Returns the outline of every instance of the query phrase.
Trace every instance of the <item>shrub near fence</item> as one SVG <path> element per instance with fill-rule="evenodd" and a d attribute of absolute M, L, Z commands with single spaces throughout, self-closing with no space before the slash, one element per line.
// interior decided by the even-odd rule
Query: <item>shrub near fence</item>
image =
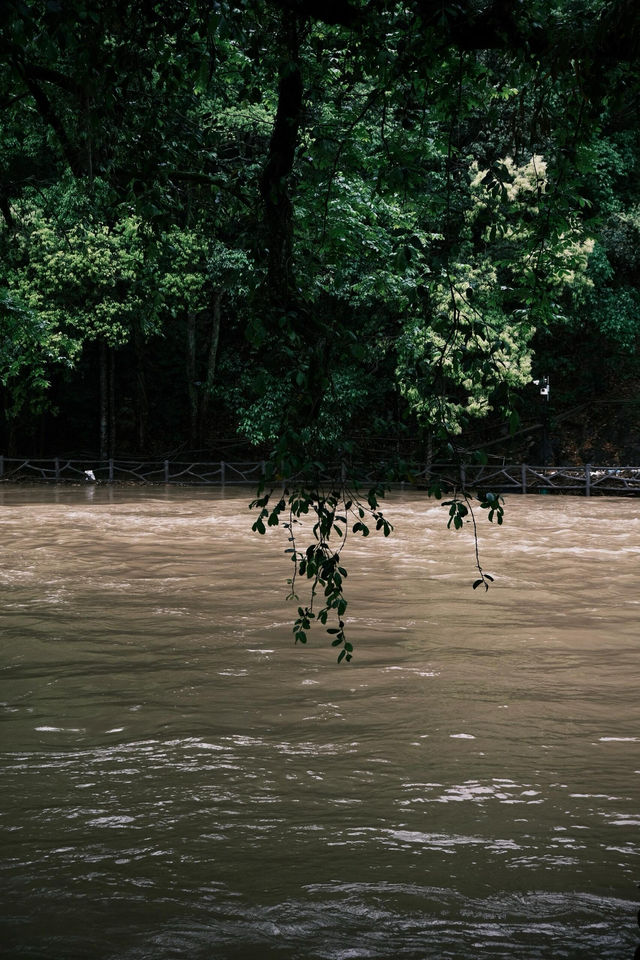
<path fill-rule="evenodd" d="M 0 482 L 20 482 L 87 483 L 86 471 L 92 471 L 97 483 L 124 483 L 219 485 L 257 485 L 264 472 L 264 461 L 252 462 L 182 462 L 166 460 L 121 460 L 95 461 L 60 458 L 36 459 L 19 459 L 0 456 Z M 608 467 L 592 466 L 540 467 L 528 465 L 431 464 L 412 473 L 411 481 L 399 486 L 425 488 L 432 480 L 440 480 L 445 490 L 465 487 L 504 493 L 569 493 L 588 496 L 600 494 L 615 495 L 640 495 L 640 467 Z M 362 483 L 375 483 L 386 477 L 389 468 L 383 462 L 349 468 L 349 473 L 357 475 Z M 321 480 L 334 483 L 337 476 L 345 476 L 345 465 L 337 464 Z"/>

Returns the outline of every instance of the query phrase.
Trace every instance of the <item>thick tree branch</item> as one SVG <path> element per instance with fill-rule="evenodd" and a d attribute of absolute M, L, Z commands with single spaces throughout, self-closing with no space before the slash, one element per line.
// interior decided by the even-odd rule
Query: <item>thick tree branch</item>
<path fill-rule="evenodd" d="M 364 19 L 365 14 L 363 10 L 350 0 L 275 0 L 277 6 L 281 8 L 287 16 L 303 19 L 311 18 L 328 24 L 352 27 Z"/>
<path fill-rule="evenodd" d="M 22 79 L 32 96 L 41 117 L 48 126 L 53 130 L 57 137 L 65 159 L 76 177 L 82 176 L 85 172 L 80 161 L 78 153 L 73 147 L 61 119 L 53 108 L 49 99 L 37 82 L 26 71 L 23 65 L 19 63 L 18 70 Z"/>
<path fill-rule="evenodd" d="M 28 62 L 23 61 L 21 65 L 23 76 L 27 76 L 35 81 L 50 83 L 80 98 L 82 94 L 82 90 L 78 84 L 66 75 L 55 69 Z"/>
<path fill-rule="evenodd" d="M 8 198 L 4 188 L 0 188 L 0 211 L 9 230 L 13 230 L 15 223 Z"/>
<path fill-rule="evenodd" d="M 285 57 L 280 67 L 278 90 L 278 105 L 266 163 L 260 179 L 260 190 L 264 206 L 268 268 L 269 299 L 283 309 L 287 308 L 293 288 L 292 252 L 293 210 L 288 190 L 288 180 L 293 170 L 303 104 L 303 87 L 300 63 L 297 24 L 292 18 L 284 26 L 285 40 Z"/>
<path fill-rule="evenodd" d="M 594 63 L 594 70 L 621 62 L 635 64 L 640 57 L 640 7 L 635 0 L 619 0 L 605 4 L 598 20 L 599 29 L 583 31 L 580 24 L 543 17 L 525 3 L 516 3 L 512 0 L 497 0 L 481 5 L 473 0 L 451 0 L 446 5 L 440 0 L 414 0 L 405 6 L 408 21 L 419 15 L 423 37 L 432 30 L 437 39 L 446 45 L 452 44 L 464 51 L 497 49 L 543 58 L 547 61 L 568 63 L 572 60 L 586 58 Z M 381 16 L 390 8 L 387 0 L 370 0 L 363 8 L 348 0 L 271 0 L 288 15 L 351 28 L 364 35 L 369 32 L 374 36 Z"/>

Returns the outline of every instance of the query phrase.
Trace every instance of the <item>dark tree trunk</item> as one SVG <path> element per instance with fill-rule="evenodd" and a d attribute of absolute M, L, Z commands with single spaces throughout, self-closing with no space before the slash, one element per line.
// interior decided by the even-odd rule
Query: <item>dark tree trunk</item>
<path fill-rule="evenodd" d="M 265 246 L 268 250 L 267 263 L 266 316 L 281 337 L 283 318 L 298 341 L 301 354 L 305 354 L 307 370 L 305 386 L 295 404 L 290 405 L 285 416 L 290 424 L 296 423 L 296 435 L 300 435 L 300 426 L 316 420 L 328 383 L 328 344 L 325 330 L 298 295 L 293 256 L 294 220 L 290 189 L 303 112 L 303 77 L 301 65 L 298 18 L 292 13 L 284 11 L 281 32 L 282 58 L 279 73 L 277 110 L 266 163 L 259 181 L 264 210 Z"/>
<path fill-rule="evenodd" d="M 114 456 L 116 435 L 115 398 L 115 356 L 113 348 L 109 347 L 104 340 L 100 340 L 98 347 L 99 383 L 99 457 L 102 461 Z"/>
<path fill-rule="evenodd" d="M 142 454 L 146 449 L 147 429 L 147 425 L 149 409 L 145 373 L 139 361 L 136 372 L 136 438 L 138 450 Z"/>
<path fill-rule="evenodd" d="M 109 456 L 114 458 L 116 449 L 116 401 L 115 378 L 115 351 L 113 347 L 108 347 L 108 428 L 109 450 Z"/>
<path fill-rule="evenodd" d="M 99 340 L 99 355 L 98 359 L 99 369 L 99 459 L 104 461 L 108 459 L 108 424 L 109 420 L 108 411 L 109 402 L 107 346 L 103 340 Z"/>
<path fill-rule="evenodd" d="M 10 418 L 7 423 L 7 456 L 10 458 L 14 458 L 18 455 L 17 448 L 17 423 L 16 418 Z"/>
<path fill-rule="evenodd" d="M 208 432 L 208 423 L 211 397 L 215 376 L 221 321 L 221 294 L 218 290 L 214 295 L 212 309 L 210 339 L 205 380 L 202 396 L 200 416 L 200 443 L 204 442 Z"/>
<path fill-rule="evenodd" d="M 8 198 L 4 190 L 0 186 L 0 212 L 1 212 L 7 227 L 9 231 L 13 231 L 15 224 Z"/>
<path fill-rule="evenodd" d="M 133 347 L 135 362 L 135 427 L 137 448 L 139 453 L 143 453 L 146 449 L 147 423 L 149 410 L 146 384 L 145 365 L 146 358 L 144 337 L 141 326 L 137 321 L 133 323 Z"/>
<path fill-rule="evenodd" d="M 196 311 L 187 311 L 186 320 L 186 367 L 187 387 L 189 403 L 189 445 L 192 450 L 197 446 L 198 422 L 198 406 L 199 386 L 197 382 L 196 367 Z"/>
<path fill-rule="evenodd" d="M 294 286 L 292 255 L 293 221 L 293 209 L 288 190 L 288 180 L 293 170 L 303 104 L 303 85 L 299 57 L 298 27 L 295 16 L 285 14 L 283 28 L 284 51 L 279 74 L 277 111 L 266 163 L 260 179 L 260 189 L 264 205 L 265 245 L 268 250 L 268 281 L 267 299 L 282 311 L 287 309 L 293 296 Z"/>

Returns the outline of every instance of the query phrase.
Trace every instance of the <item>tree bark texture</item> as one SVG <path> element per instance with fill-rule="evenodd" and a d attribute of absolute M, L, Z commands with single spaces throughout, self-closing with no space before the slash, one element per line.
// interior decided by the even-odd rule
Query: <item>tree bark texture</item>
<path fill-rule="evenodd" d="M 214 294 L 212 307 L 209 349 L 207 359 L 207 366 L 200 413 L 200 440 L 202 444 L 205 440 L 208 428 L 211 394 L 214 383 L 221 324 L 221 294 L 219 290 Z"/>
<path fill-rule="evenodd" d="M 286 311 L 293 296 L 294 282 L 292 255 L 293 225 L 293 208 L 289 194 L 288 180 L 292 172 L 297 148 L 303 101 L 303 86 L 299 52 L 298 26 L 295 17 L 285 14 L 283 28 L 283 61 L 280 67 L 278 90 L 278 105 L 266 163 L 260 181 L 260 189 L 264 207 L 265 238 L 267 251 L 268 286 L 267 297 L 272 305 Z"/>
<path fill-rule="evenodd" d="M 108 423 L 109 419 L 108 412 L 109 403 L 108 374 L 107 345 L 102 339 L 99 343 L 99 357 L 98 357 L 99 369 L 99 459 L 104 460 L 108 459 Z"/>
<path fill-rule="evenodd" d="M 186 368 L 187 388 L 189 404 L 189 444 L 192 449 L 197 445 L 198 423 L 198 388 L 196 370 L 196 312 L 190 309 L 186 315 Z"/>

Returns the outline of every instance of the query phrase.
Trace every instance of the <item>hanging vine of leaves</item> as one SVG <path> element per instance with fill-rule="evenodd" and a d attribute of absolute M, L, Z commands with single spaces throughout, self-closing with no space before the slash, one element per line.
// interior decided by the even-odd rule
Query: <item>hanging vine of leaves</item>
<path fill-rule="evenodd" d="M 460 494 L 454 493 L 454 499 L 442 502 L 442 506 L 449 507 L 449 519 L 446 528 L 458 530 L 462 529 L 465 522 L 471 522 L 473 527 L 475 563 L 479 576 L 473 583 L 473 589 L 483 586 L 487 592 L 490 583 L 494 582 L 494 578 L 483 570 L 480 560 L 478 531 L 476 518 L 469 494 L 463 489 Z M 491 491 L 478 496 L 480 508 L 486 510 L 489 521 L 493 522 L 495 516 L 498 525 L 502 525 L 504 518 L 503 498 Z"/>
<path fill-rule="evenodd" d="M 294 565 L 293 574 L 289 579 L 290 591 L 288 599 L 300 602 L 299 593 L 306 592 L 305 600 L 298 606 L 293 628 L 295 642 L 306 643 L 313 620 L 325 626 L 333 647 L 339 647 L 338 663 L 352 660 L 354 644 L 347 638 L 345 618 L 348 602 L 343 588 L 348 574 L 341 557 L 350 534 L 367 538 L 373 530 L 380 531 L 387 538 L 394 528 L 380 509 L 380 500 L 384 494 L 384 487 L 370 487 L 365 497 L 357 490 L 338 488 L 326 493 L 320 489 L 296 486 L 283 489 L 276 502 L 276 491 L 270 490 L 251 502 L 250 508 L 260 510 L 252 530 L 264 536 L 268 527 L 282 525 L 288 535 L 287 553 Z M 304 516 L 312 523 L 311 540 L 305 548 L 300 545 L 300 540 L 310 532 L 304 530 Z"/>
<path fill-rule="evenodd" d="M 355 648 L 346 633 L 346 614 L 348 603 L 344 588 L 348 573 L 342 556 L 350 536 L 368 537 L 372 532 L 381 532 L 386 539 L 395 529 L 381 510 L 380 501 L 385 495 L 385 486 L 372 486 L 365 495 L 358 487 L 337 486 L 326 492 L 320 486 L 292 485 L 280 489 L 258 490 L 259 496 L 250 503 L 250 508 L 259 511 L 252 527 L 252 531 L 264 536 L 269 528 L 281 526 L 287 534 L 288 547 L 284 550 L 294 565 L 292 576 L 287 581 L 290 588 L 287 599 L 299 602 L 292 630 L 296 643 L 306 644 L 314 621 L 324 626 L 333 647 L 339 647 L 337 662 L 351 662 Z M 453 498 L 441 503 L 449 509 L 448 529 L 461 530 L 466 522 L 473 525 L 475 563 L 479 576 L 473 583 L 473 590 L 482 585 L 486 592 L 495 579 L 483 570 L 480 560 L 478 528 L 471 495 L 467 489 L 454 487 Z M 491 491 L 477 495 L 479 509 L 486 510 L 489 521 L 502 525 L 504 518 L 504 499 Z M 441 498 L 442 480 L 434 480 L 429 486 L 427 495 Z M 306 546 L 300 545 L 303 540 L 310 540 Z"/>

